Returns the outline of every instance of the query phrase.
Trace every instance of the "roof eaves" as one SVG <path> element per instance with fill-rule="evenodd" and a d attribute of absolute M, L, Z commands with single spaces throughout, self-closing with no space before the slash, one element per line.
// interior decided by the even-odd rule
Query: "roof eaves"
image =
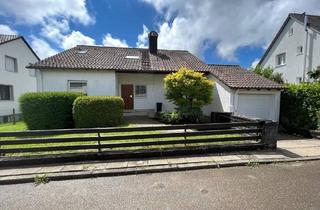
<path fill-rule="evenodd" d="M 258 65 L 262 65 L 261 64 L 269 52 L 272 48 L 275 43 L 282 32 L 289 21 L 291 17 L 291 14 L 289 14 L 285 21 L 282 25 L 277 33 L 271 42 L 269 46 L 263 55 L 258 64 Z"/>

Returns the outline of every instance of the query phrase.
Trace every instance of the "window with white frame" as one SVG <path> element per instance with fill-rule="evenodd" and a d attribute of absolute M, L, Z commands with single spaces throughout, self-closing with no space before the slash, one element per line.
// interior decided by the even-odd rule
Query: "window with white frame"
<path fill-rule="evenodd" d="M 69 80 L 68 83 L 68 91 L 72 92 L 76 92 L 87 93 L 87 81 L 79 80 Z"/>
<path fill-rule="evenodd" d="M 13 86 L 11 85 L 0 85 L 0 100 L 13 100 Z"/>
<path fill-rule="evenodd" d="M 299 55 L 303 54 L 303 46 L 298 46 L 297 49 L 297 54 Z"/>
<path fill-rule="evenodd" d="M 138 97 L 146 97 L 147 92 L 147 88 L 146 85 L 136 85 L 135 88 L 135 96 Z"/>
<path fill-rule="evenodd" d="M 17 59 L 9 56 L 5 56 L 5 70 L 9 72 L 16 72 L 18 71 L 17 64 Z"/>
<path fill-rule="evenodd" d="M 279 66 L 287 64 L 286 63 L 286 54 L 284 53 L 280 53 L 282 54 L 278 54 L 276 57 L 276 64 Z"/>
<path fill-rule="evenodd" d="M 293 28 L 290 28 L 288 34 L 290 36 L 292 36 L 294 31 L 293 32 Z"/>

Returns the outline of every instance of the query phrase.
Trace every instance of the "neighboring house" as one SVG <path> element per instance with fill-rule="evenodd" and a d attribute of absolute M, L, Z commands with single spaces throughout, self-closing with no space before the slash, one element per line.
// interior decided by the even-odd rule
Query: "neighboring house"
<path fill-rule="evenodd" d="M 269 66 L 274 68 L 276 72 L 282 73 L 285 80 L 290 83 L 298 83 L 309 80 L 308 77 L 307 72 L 317 68 L 320 64 L 320 16 L 291 13 L 285 21 L 262 57 L 259 64 L 265 67 Z"/>
<path fill-rule="evenodd" d="M 0 35 L 0 122 L 6 122 L 12 120 L 13 109 L 17 114 L 17 118 L 20 114 L 18 100 L 21 94 L 28 92 L 34 92 L 37 90 L 36 83 L 36 77 L 35 70 L 31 69 L 26 69 L 25 66 L 35 62 L 40 61 L 38 57 L 28 44 L 25 39 L 21 36 L 15 35 Z"/>
<path fill-rule="evenodd" d="M 147 113 L 151 115 L 155 113 L 156 103 L 161 102 L 163 110 L 170 111 L 174 109 L 174 105 L 165 98 L 164 81 L 164 77 L 169 73 L 177 71 L 182 66 L 204 73 L 209 78 L 216 81 L 216 85 L 212 93 L 214 96 L 213 103 L 203 109 L 206 114 L 212 112 L 235 112 L 235 114 L 278 121 L 279 112 L 280 92 L 282 86 L 248 71 L 242 69 L 238 66 L 222 66 L 208 65 L 187 51 L 177 50 L 167 50 L 157 49 L 157 33 L 152 31 L 149 35 L 149 49 L 90 46 L 80 45 L 28 66 L 28 68 L 36 69 L 40 70 L 38 77 L 38 86 L 40 91 L 79 91 L 87 93 L 89 95 L 101 95 L 120 96 L 124 99 L 125 105 L 125 111 L 132 114 Z"/>

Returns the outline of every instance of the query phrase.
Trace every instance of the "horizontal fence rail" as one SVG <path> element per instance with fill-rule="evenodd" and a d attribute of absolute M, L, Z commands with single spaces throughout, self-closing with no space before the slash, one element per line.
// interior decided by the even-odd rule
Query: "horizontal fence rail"
<path fill-rule="evenodd" d="M 177 147 L 182 145 L 186 147 L 202 147 L 209 146 L 216 143 L 225 144 L 240 143 L 247 142 L 245 143 L 261 144 L 264 123 L 253 121 L 251 122 L 241 122 L 219 123 L 175 125 L 163 126 L 133 127 L 101 128 L 69 129 L 41 130 L 10 132 L 0 132 L 0 155 L 5 156 L 9 154 L 16 155 L 30 153 L 27 155 L 34 155 L 46 153 L 56 153 L 60 154 L 69 151 L 75 151 L 82 152 L 86 151 L 105 152 L 122 149 L 133 150 L 149 147 L 162 149 L 160 146 L 168 146 L 171 148 Z"/>

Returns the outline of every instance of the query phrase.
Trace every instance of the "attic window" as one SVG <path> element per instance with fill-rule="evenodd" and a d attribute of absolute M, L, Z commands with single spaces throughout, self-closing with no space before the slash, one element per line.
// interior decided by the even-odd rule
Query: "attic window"
<path fill-rule="evenodd" d="M 140 57 L 138 56 L 125 56 L 126 59 L 140 59 Z"/>
<path fill-rule="evenodd" d="M 87 50 L 80 50 L 76 53 L 83 54 L 87 53 Z"/>

